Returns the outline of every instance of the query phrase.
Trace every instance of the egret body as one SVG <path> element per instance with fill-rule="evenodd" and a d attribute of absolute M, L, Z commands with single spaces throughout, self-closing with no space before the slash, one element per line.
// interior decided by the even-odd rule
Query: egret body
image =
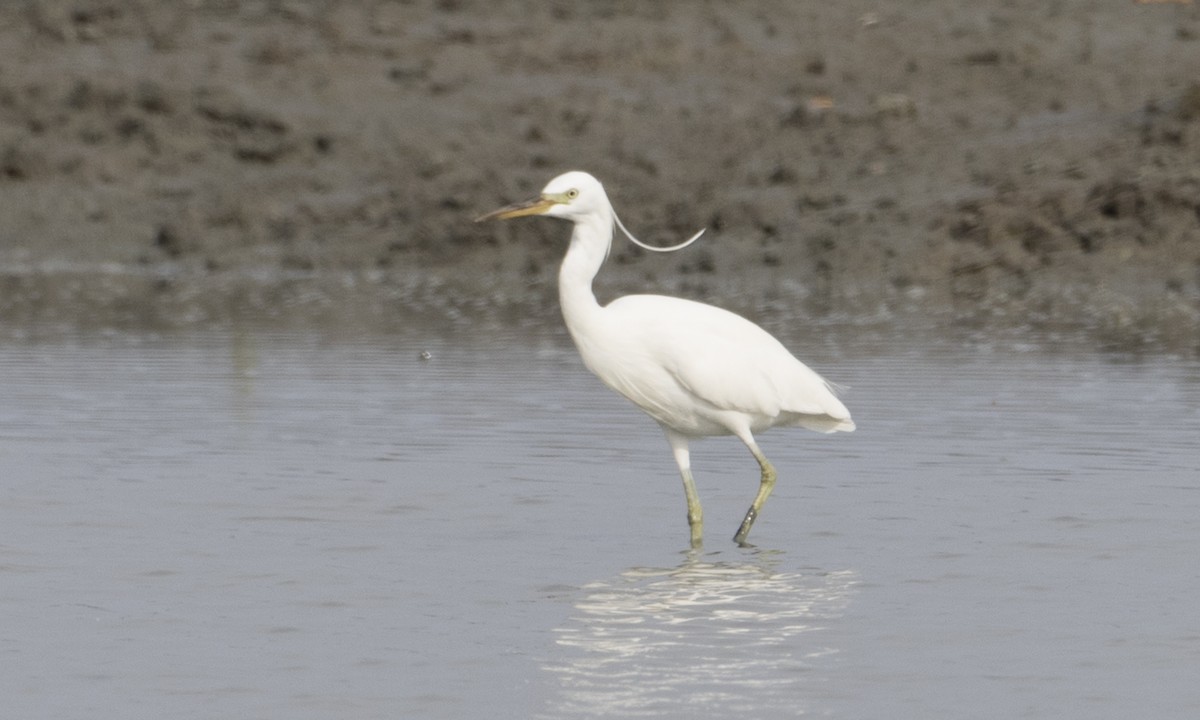
<path fill-rule="evenodd" d="M 757 445 L 754 434 L 778 426 L 798 426 L 824 433 L 855 430 L 855 424 L 828 382 L 792 355 L 776 338 L 743 317 L 710 305 L 674 297 L 644 294 L 621 297 L 604 306 L 598 303 L 591 284 L 609 253 L 617 217 L 601 183 L 588 173 L 574 171 L 553 178 L 537 198 L 489 213 L 478 220 L 503 219 L 542 214 L 572 221 L 575 227 L 559 273 L 559 295 L 564 320 L 586 366 L 607 385 L 631 401 L 661 424 L 683 479 L 692 546 L 700 546 L 704 518 L 690 468 L 689 439 L 732 434 L 744 443 L 761 467 L 759 490 L 733 539 L 742 545 L 776 481 L 776 471 Z"/>

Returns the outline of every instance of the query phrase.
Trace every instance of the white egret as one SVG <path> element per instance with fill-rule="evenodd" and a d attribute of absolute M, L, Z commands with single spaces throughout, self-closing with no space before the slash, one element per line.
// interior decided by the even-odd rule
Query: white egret
<path fill-rule="evenodd" d="M 536 199 L 495 210 L 476 221 L 545 215 L 574 221 L 573 233 L 559 273 L 559 295 L 564 320 L 586 366 L 607 385 L 633 402 L 662 426 L 683 479 L 692 546 L 700 546 L 704 519 L 690 468 L 689 439 L 732 434 L 745 444 L 762 469 L 759 490 L 733 539 L 742 545 L 776 482 L 776 472 L 755 441 L 754 433 L 776 426 L 798 426 L 824 433 L 855 430 L 855 423 L 829 383 L 797 359 L 772 335 L 739 315 L 704 303 L 658 295 L 629 295 L 600 306 L 591 285 L 609 252 L 616 222 L 623 229 L 601 183 L 588 173 L 572 171 L 552 179 Z"/>

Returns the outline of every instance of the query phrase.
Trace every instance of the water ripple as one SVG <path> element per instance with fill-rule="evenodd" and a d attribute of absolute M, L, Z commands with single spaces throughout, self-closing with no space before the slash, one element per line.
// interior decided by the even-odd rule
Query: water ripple
<path fill-rule="evenodd" d="M 562 693 L 552 701 L 548 717 L 621 715 L 628 717 L 726 717 L 738 712 L 771 710 L 774 715 L 800 715 L 806 711 L 804 684 L 815 681 L 808 673 L 820 664 L 829 662 L 837 650 L 821 640 L 822 623 L 843 614 L 858 580 L 854 571 L 798 573 L 775 572 L 772 560 L 745 562 L 705 562 L 693 556 L 676 568 L 631 568 L 612 580 L 588 584 L 574 606 L 578 611 L 567 625 L 558 629 L 558 644 L 566 651 L 545 669 L 558 676 Z"/>

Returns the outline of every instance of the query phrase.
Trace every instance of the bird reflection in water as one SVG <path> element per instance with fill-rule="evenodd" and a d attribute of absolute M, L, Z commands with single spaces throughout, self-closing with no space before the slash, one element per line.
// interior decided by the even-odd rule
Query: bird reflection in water
<path fill-rule="evenodd" d="M 739 712 L 753 716 L 792 716 L 806 713 L 806 684 L 818 682 L 821 665 L 828 665 L 837 651 L 821 634 L 824 625 L 844 612 L 858 579 L 854 571 L 789 573 L 776 571 L 779 553 L 761 552 L 747 562 L 707 562 L 694 553 L 678 568 L 631 568 L 612 580 L 584 585 L 574 605 L 578 612 L 557 633 L 561 654 L 544 667 L 558 676 L 561 688 L 546 717 L 613 715 L 631 717 L 730 717 Z"/>

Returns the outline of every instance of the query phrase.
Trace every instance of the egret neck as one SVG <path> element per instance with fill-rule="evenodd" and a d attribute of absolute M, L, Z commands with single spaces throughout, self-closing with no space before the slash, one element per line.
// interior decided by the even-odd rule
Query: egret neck
<path fill-rule="evenodd" d="M 558 285 L 562 313 L 569 330 L 578 345 L 585 325 L 597 322 L 602 309 L 593 292 L 592 283 L 608 254 L 612 242 L 614 224 L 612 207 L 606 202 L 596 212 L 574 218 L 574 227 L 569 247 L 560 268 Z"/>

